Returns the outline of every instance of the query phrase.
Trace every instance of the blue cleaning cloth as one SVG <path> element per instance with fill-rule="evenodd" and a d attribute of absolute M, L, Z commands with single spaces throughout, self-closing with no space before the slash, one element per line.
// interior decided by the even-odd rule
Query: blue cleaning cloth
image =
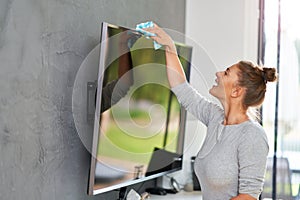
<path fill-rule="evenodd" d="M 154 27 L 154 23 L 151 21 L 147 21 L 149 22 L 141 23 L 136 25 L 136 30 L 141 33 L 147 37 L 156 36 L 156 34 L 148 32 L 148 31 L 143 30 L 143 28 L 147 28 Z M 155 41 L 153 41 L 154 45 L 154 49 L 156 50 L 162 47 L 163 46 Z"/>

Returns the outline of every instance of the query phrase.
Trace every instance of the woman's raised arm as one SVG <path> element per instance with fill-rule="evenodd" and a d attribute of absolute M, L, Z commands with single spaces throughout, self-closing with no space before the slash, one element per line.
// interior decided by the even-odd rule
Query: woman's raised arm
<path fill-rule="evenodd" d="M 171 37 L 161 28 L 158 25 L 154 24 L 154 27 L 143 29 L 147 31 L 155 34 L 155 36 L 151 36 L 151 38 L 155 40 L 157 42 L 165 47 L 166 53 L 166 63 L 168 80 L 171 88 L 176 86 L 186 81 L 186 77 L 184 72 L 177 54 L 176 47 Z"/>

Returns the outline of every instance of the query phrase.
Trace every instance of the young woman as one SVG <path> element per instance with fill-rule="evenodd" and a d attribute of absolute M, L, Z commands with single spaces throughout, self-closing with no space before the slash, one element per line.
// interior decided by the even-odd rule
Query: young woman
<path fill-rule="evenodd" d="M 152 28 L 144 29 L 157 35 L 152 37 L 155 41 L 165 46 L 166 52 L 166 56 L 167 74 L 170 86 L 180 102 L 183 106 L 203 123 L 207 126 L 207 135 L 202 147 L 196 157 L 194 167 L 201 186 L 204 200 L 250 200 L 257 199 L 262 191 L 266 166 L 266 162 L 269 148 L 266 135 L 260 124 L 253 120 L 248 115 L 248 109 L 251 107 L 256 107 L 262 104 L 265 95 L 267 81 L 276 81 L 276 72 L 275 68 L 261 68 L 249 62 L 243 61 L 234 64 L 223 71 L 216 73 L 216 84 L 209 90 L 210 94 L 217 98 L 220 102 L 222 107 L 209 101 L 203 97 L 188 84 L 179 60 L 174 43 L 170 36 L 156 25 Z"/>

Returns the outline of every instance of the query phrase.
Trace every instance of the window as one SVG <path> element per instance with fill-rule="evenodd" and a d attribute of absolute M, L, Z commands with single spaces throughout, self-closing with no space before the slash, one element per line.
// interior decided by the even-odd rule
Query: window
<path fill-rule="evenodd" d="M 264 53 L 261 59 L 264 60 L 264 66 L 269 67 L 277 67 L 277 55 L 279 55 L 279 78 L 278 87 L 276 90 L 276 83 L 268 83 L 266 98 L 262 110 L 263 125 L 268 135 L 270 146 L 270 158 L 272 158 L 275 150 L 278 159 L 285 158 L 288 162 L 291 175 L 291 185 L 283 182 L 280 178 L 279 161 L 278 164 L 276 185 L 277 183 L 277 198 L 292 199 L 292 198 L 281 197 L 281 187 L 291 187 L 291 192 L 294 197 L 298 194 L 300 179 L 300 90 L 300 28 L 299 24 L 300 14 L 300 0 L 280 0 L 280 8 L 279 1 L 269 0 L 264 0 L 264 27 L 263 35 Z M 269 193 L 271 193 L 267 182 L 270 175 L 267 173 L 264 191 L 262 196 L 270 198 Z M 278 15 L 280 12 L 280 25 L 281 29 L 278 28 Z M 275 114 L 277 110 L 277 127 L 275 127 Z M 280 38 L 278 41 L 278 30 L 280 30 Z M 276 104 L 276 94 L 278 91 L 278 100 Z M 277 142 L 277 151 L 274 147 L 276 140 Z M 273 135 L 277 131 L 277 138 Z M 285 192 L 290 191 L 287 188 Z M 289 175 L 286 173 L 285 177 Z"/>

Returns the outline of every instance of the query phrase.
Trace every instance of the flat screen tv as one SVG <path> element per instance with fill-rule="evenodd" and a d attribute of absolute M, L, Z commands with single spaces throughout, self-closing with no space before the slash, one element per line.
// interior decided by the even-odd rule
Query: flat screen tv
<path fill-rule="evenodd" d="M 175 96 L 171 91 L 167 81 L 165 53 L 164 48 L 154 49 L 153 40 L 132 29 L 103 22 L 101 32 L 98 79 L 95 83 L 97 88 L 94 96 L 90 95 L 88 102 L 94 102 L 94 114 L 87 114 L 87 120 L 93 122 L 93 133 L 91 153 L 91 160 L 88 189 L 88 195 L 94 195 L 121 188 L 158 177 L 182 169 L 182 162 L 185 122 L 186 113 L 180 106 Z M 176 43 L 178 54 L 187 77 L 189 79 L 192 47 L 180 43 Z"/>

